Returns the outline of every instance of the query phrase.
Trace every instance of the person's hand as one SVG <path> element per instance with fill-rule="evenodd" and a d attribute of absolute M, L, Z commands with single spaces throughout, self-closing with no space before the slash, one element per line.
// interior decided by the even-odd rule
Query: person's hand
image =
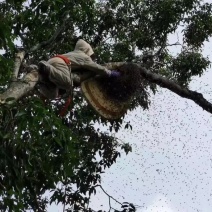
<path fill-rule="evenodd" d="M 110 77 L 120 77 L 121 75 L 121 73 L 115 70 L 111 70 Z"/>

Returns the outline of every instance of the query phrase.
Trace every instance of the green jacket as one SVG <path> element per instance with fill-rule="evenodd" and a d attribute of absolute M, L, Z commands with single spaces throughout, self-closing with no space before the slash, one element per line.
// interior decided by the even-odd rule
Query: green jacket
<path fill-rule="evenodd" d="M 74 51 L 64 54 L 63 55 L 70 59 L 71 63 L 71 70 L 74 71 L 81 70 L 83 69 L 92 71 L 99 75 L 109 75 L 111 71 L 107 69 L 107 68 L 97 64 L 98 63 L 93 62 L 93 61 L 90 56 L 94 53 L 91 47 L 88 43 L 81 39 L 76 43 L 76 45 Z"/>

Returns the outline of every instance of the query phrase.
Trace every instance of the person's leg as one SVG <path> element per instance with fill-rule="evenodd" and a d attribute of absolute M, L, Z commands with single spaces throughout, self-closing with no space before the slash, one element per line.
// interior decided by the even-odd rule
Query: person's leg
<path fill-rule="evenodd" d="M 38 88 L 40 93 L 45 97 L 49 99 L 55 99 L 58 95 L 58 90 L 57 86 L 48 79 L 48 76 L 42 74 L 42 76 L 40 73 L 38 83 L 39 87 Z M 25 71 L 28 73 L 34 70 L 40 71 L 39 70 L 38 66 L 37 66 L 33 64 L 26 67 Z"/>
<path fill-rule="evenodd" d="M 56 58 L 52 58 L 48 61 L 42 61 L 39 63 L 39 67 L 41 75 L 45 76 L 59 88 L 67 90 L 70 90 L 72 86 L 70 70 L 66 63 L 60 58 L 54 57 Z"/>

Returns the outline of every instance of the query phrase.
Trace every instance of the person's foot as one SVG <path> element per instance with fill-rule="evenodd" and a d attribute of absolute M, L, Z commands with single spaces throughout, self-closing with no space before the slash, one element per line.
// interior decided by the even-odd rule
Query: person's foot
<path fill-rule="evenodd" d="M 48 78 L 50 72 L 50 68 L 48 63 L 45 61 L 40 61 L 38 65 L 38 70 L 41 75 L 45 78 Z"/>

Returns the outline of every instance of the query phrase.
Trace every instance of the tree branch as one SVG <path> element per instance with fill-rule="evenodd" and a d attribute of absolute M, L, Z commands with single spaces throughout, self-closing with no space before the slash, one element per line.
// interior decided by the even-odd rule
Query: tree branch
<path fill-rule="evenodd" d="M 25 55 L 25 51 L 20 51 L 22 52 L 18 52 L 15 57 L 14 67 L 13 69 L 13 73 L 12 80 L 16 80 L 19 72 L 20 67 Z"/>
<path fill-rule="evenodd" d="M 155 83 L 160 86 L 164 88 L 166 88 L 180 96 L 184 98 L 185 98 L 189 99 L 193 101 L 198 105 L 208 112 L 212 114 L 212 104 L 204 98 L 202 94 L 195 91 L 190 90 L 182 87 L 176 83 L 168 79 L 150 71 L 143 67 L 137 64 L 138 69 L 139 67 L 140 72 L 143 77 L 151 82 Z"/>
<path fill-rule="evenodd" d="M 2 94 L 0 94 L 0 104 L 4 104 L 8 100 L 6 99 L 10 99 L 8 101 L 14 101 L 18 100 L 19 99 L 25 95 L 30 91 L 33 90 L 39 79 L 39 75 L 37 70 L 32 70 L 30 73 L 26 74 L 24 78 L 22 80 L 18 81 L 12 82 L 9 88 Z"/>
<path fill-rule="evenodd" d="M 111 199 L 112 199 L 119 204 L 122 205 L 122 203 L 117 200 L 106 192 L 101 185 L 98 185 L 98 187 L 100 187 L 103 192 L 109 197 L 109 201 L 110 207 L 111 208 L 110 198 Z"/>
<path fill-rule="evenodd" d="M 212 104 L 204 98 L 202 94 L 192 90 L 182 87 L 176 83 L 164 77 L 150 71 L 144 67 L 140 64 L 136 63 L 113 62 L 112 63 L 108 63 L 104 64 L 107 68 L 112 69 L 116 69 L 120 66 L 125 65 L 130 65 L 128 66 L 132 69 L 138 68 L 141 75 L 150 82 L 154 83 L 160 86 L 161 87 L 166 88 L 175 93 L 181 97 L 189 99 L 193 101 L 198 105 L 208 112 L 212 114 Z"/>
<path fill-rule="evenodd" d="M 29 52 L 33 52 L 43 47 L 45 47 L 53 43 L 56 39 L 64 30 L 67 26 L 67 21 L 69 18 L 67 10 L 64 14 L 63 23 L 58 28 L 50 39 L 46 41 L 39 43 L 31 48 L 30 48 Z"/>

